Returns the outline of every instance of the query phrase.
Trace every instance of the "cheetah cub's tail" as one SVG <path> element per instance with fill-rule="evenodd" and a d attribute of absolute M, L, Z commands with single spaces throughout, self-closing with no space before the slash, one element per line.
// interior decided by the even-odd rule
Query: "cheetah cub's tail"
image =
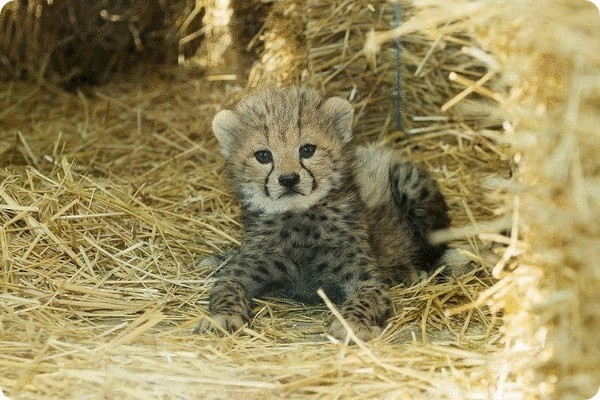
<path fill-rule="evenodd" d="M 367 147 L 357 147 L 356 154 L 354 172 L 361 198 L 367 206 L 372 209 L 393 204 L 409 225 L 415 240 L 422 251 L 420 258 L 428 272 L 433 272 L 440 267 L 444 266 L 443 275 L 460 275 L 467 271 L 470 260 L 461 253 L 458 249 L 450 248 L 445 244 L 431 244 L 428 237 L 432 232 L 450 227 L 450 222 L 446 201 L 436 182 L 426 170 L 409 161 L 404 160 L 393 151 L 378 145 L 371 145 Z"/>

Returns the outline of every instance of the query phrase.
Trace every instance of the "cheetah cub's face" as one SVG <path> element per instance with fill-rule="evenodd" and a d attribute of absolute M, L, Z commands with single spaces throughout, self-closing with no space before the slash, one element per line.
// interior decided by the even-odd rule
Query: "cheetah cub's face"
<path fill-rule="evenodd" d="M 213 121 L 213 130 L 220 144 L 220 149 L 226 160 L 226 164 L 241 202 L 251 210 L 269 213 L 306 210 L 325 197 L 329 192 L 342 184 L 342 174 L 348 169 L 346 156 L 351 153 L 348 149 L 350 145 L 353 110 L 348 102 L 338 97 L 324 99 L 312 91 L 297 88 L 283 89 L 272 88 L 260 91 L 242 101 L 233 111 L 223 110 L 216 115 Z"/>

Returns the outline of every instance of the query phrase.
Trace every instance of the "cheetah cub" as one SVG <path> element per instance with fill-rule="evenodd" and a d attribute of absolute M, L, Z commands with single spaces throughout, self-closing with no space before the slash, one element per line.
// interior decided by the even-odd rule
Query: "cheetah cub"
<path fill-rule="evenodd" d="M 233 111 L 223 110 L 214 117 L 213 126 L 232 183 L 241 206 L 244 229 L 243 245 L 238 249 L 213 257 L 213 261 L 230 259 L 219 271 L 209 298 L 210 319 L 201 322 L 195 330 L 204 331 L 217 325 L 228 331 L 235 331 L 251 318 L 251 299 L 277 289 L 277 293 L 304 302 L 318 302 L 317 289 L 322 288 L 329 298 L 340 307 L 340 312 L 359 339 L 368 340 L 377 337 L 392 307 L 387 288 L 392 284 L 413 281 L 421 273 L 433 270 L 446 249 L 444 245 L 433 246 L 427 240 L 429 232 L 449 226 L 446 203 L 435 181 L 422 169 L 409 162 L 399 159 L 390 151 L 375 147 L 356 147 L 352 140 L 353 107 L 339 96 L 325 99 L 312 90 L 294 88 L 280 89 L 271 88 L 257 92 L 243 100 Z M 344 339 L 346 332 L 341 323 L 335 319 L 329 326 L 329 334 Z"/>

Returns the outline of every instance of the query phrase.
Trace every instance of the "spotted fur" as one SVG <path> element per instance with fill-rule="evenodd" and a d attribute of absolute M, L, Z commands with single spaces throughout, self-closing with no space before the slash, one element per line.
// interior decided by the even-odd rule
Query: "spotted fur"
<path fill-rule="evenodd" d="M 244 228 L 243 246 L 225 255 L 217 255 L 212 261 L 230 259 L 219 271 L 209 299 L 210 318 L 198 324 L 198 331 L 214 328 L 235 331 L 252 318 L 251 299 L 272 291 L 306 303 L 318 302 L 317 289 L 322 288 L 331 300 L 338 304 L 342 315 L 359 338 L 367 340 L 378 335 L 391 310 L 389 285 L 413 280 L 420 271 L 429 271 L 444 252 L 445 246 L 431 246 L 427 240 L 428 232 L 448 226 L 447 207 L 437 185 L 424 170 L 395 156 L 392 152 L 375 147 L 356 148 L 351 139 L 353 109 L 347 101 L 336 97 L 324 99 L 310 89 L 265 89 L 245 99 L 233 111 L 223 110 L 215 116 L 213 127 L 241 208 Z M 338 320 L 329 325 L 329 333 L 340 339 L 347 334 Z"/>

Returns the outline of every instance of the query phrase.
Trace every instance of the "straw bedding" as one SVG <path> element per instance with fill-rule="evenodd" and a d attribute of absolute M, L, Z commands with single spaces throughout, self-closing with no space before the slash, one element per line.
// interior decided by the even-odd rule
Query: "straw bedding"
<path fill-rule="evenodd" d="M 223 175 L 209 121 L 222 104 L 238 96 L 244 83 L 208 80 L 184 69 L 155 69 L 152 73 L 117 76 L 105 85 L 65 93 L 48 84 L 20 82 L 0 83 L 0 274 L 0 388 L 12 398 L 242 399 L 283 398 L 532 398 L 537 396 L 579 398 L 597 386 L 598 313 L 598 295 L 597 252 L 591 244 L 598 235 L 598 194 L 583 182 L 597 182 L 597 143 L 589 135 L 597 125 L 598 86 L 587 78 L 599 72 L 595 56 L 577 58 L 573 51 L 554 52 L 556 62 L 568 64 L 568 79 L 556 83 L 562 91 L 532 90 L 542 58 L 525 66 L 520 62 L 549 37 L 528 35 L 529 24 L 508 21 L 517 10 L 530 16 L 537 3 L 525 7 L 509 1 L 503 10 L 482 1 L 475 6 L 429 10 L 430 3 L 420 2 L 406 12 L 418 14 L 421 28 L 407 21 L 404 86 L 411 104 L 403 110 L 405 132 L 393 131 L 393 113 L 377 98 L 356 98 L 356 106 L 376 107 L 358 122 L 360 141 L 382 140 L 431 169 L 448 198 L 455 228 L 438 236 L 451 240 L 474 262 L 473 271 L 447 281 L 428 280 L 409 287 L 393 288 L 395 315 L 381 338 L 369 343 L 349 346 L 324 336 L 324 323 L 331 313 L 327 306 L 310 306 L 269 298 L 256 301 L 254 324 L 231 336 L 191 335 L 192 328 L 205 313 L 213 269 L 195 267 L 197 259 L 239 241 L 238 208 Z M 316 71 L 317 28 L 306 25 L 308 83 L 335 93 L 343 91 L 350 78 L 328 80 Z M 573 166 L 566 176 L 544 162 L 549 154 L 568 158 Z M 522 49 L 509 48 L 495 39 L 522 33 Z M 534 20 L 541 23 L 554 13 L 561 16 L 569 5 L 559 2 Z M 561 26 L 571 34 L 583 10 L 575 8 Z M 548 217 L 558 210 L 562 222 L 579 213 L 573 223 L 547 225 Z M 571 100 L 576 87 L 580 106 L 573 111 Z M 561 137 L 578 138 L 556 149 Z M 567 194 L 574 188 L 584 192 L 584 199 Z M 586 34 L 599 36 L 596 28 L 586 25 Z M 494 76 L 474 85 L 495 67 Z M 561 106 L 573 112 L 561 120 Z M 537 140 L 546 145 L 541 150 L 530 144 Z M 374 52 L 379 67 L 386 57 Z M 358 36 L 367 41 L 368 25 Z M 410 78 L 420 66 L 421 78 Z M 438 109 L 452 100 L 445 113 Z M 576 149 L 579 158 L 566 157 Z"/>
<path fill-rule="evenodd" d="M 134 79 L 135 83 L 118 82 L 77 95 L 61 95 L 23 82 L 6 85 L 1 102 L 14 105 L 2 116 L 12 125 L 4 137 L 1 196 L 3 265 L 1 388 L 19 398 L 65 397 L 198 398 L 205 396 L 278 397 L 361 393 L 376 399 L 384 393 L 413 394 L 426 390 L 454 391 L 454 380 L 469 382 L 469 377 L 485 374 L 487 357 L 499 346 L 498 320 L 485 308 L 448 316 L 444 310 L 470 302 L 490 281 L 471 273 L 457 281 L 395 288 L 396 314 L 386 335 L 365 349 L 331 343 L 322 335 L 328 313 L 325 307 L 306 307 L 273 299 L 258 302 L 256 323 L 239 334 L 221 339 L 213 335 L 191 335 L 191 328 L 205 312 L 211 271 L 194 268 L 196 258 L 235 242 L 239 236 L 238 209 L 223 178 L 208 124 L 220 101 L 223 85 L 156 75 Z M 447 168 L 455 174 L 466 175 L 465 165 L 460 160 Z M 461 184 L 448 196 L 459 211 Z M 423 144 L 422 157 L 437 160 L 436 151 Z"/>

